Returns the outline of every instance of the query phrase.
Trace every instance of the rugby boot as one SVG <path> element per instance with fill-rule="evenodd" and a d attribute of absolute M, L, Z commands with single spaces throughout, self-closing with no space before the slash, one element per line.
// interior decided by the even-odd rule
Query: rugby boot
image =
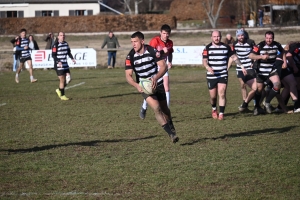
<path fill-rule="evenodd" d="M 177 134 L 171 134 L 169 135 L 170 137 L 172 142 L 175 143 L 179 141 L 179 137 L 177 136 L 175 135 Z"/>
<path fill-rule="evenodd" d="M 37 82 L 37 79 L 33 79 L 35 78 L 31 79 L 31 83 Z"/>
<path fill-rule="evenodd" d="M 145 110 L 142 106 L 139 114 L 139 115 L 141 119 L 145 119 L 146 115 L 146 108 Z"/>
<path fill-rule="evenodd" d="M 218 117 L 218 120 L 223 120 L 224 118 L 224 114 L 222 113 L 220 113 Z"/>
<path fill-rule="evenodd" d="M 218 115 L 217 110 L 212 110 L 212 118 L 214 119 L 218 119 Z"/>
<path fill-rule="evenodd" d="M 56 92 L 59 98 L 61 98 L 61 91 L 58 89 L 56 89 Z"/>
<path fill-rule="evenodd" d="M 69 100 L 69 98 L 68 98 L 64 95 L 59 98 L 62 100 Z"/>
<path fill-rule="evenodd" d="M 270 103 L 265 103 L 265 109 L 267 113 L 271 114 L 272 112 L 271 106 Z"/>
<path fill-rule="evenodd" d="M 15 76 L 15 82 L 18 83 L 19 83 L 19 77 Z"/>

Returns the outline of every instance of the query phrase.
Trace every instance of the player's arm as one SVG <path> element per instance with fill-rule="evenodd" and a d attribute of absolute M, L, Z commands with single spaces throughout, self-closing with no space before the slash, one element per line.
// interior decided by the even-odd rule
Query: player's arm
<path fill-rule="evenodd" d="M 139 84 L 135 81 L 134 80 L 132 76 L 133 76 L 133 69 L 126 69 L 125 71 L 126 81 L 131 85 L 137 89 L 141 94 L 143 91 Z"/>
<path fill-rule="evenodd" d="M 152 88 L 155 89 L 157 85 L 157 81 L 168 71 L 168 68 L 166 63 L 164 59 L 157 61 L 157 65 L 159 66 L 159 70 L 157 74 L 152 77 Z"/>
<path fill-rule="evenodd" d="M 68 45 L 68 50 L 67 50 L 69 58 L 73 61 L 74 64 L 76 64 L 76 61 L 73 56 L 71 52 L 71 50 Z"/>
<path fill-rule="evenodd" d="M 298 69 L 291 53 L 289 51 L 286 55 L 286 59 L 293 70 L 294 73 L 298 73 L 299 70 Z"/>
<path fill-rule="evenodd" d="M 214 72 L 212 68 L 212 67 L 209 66 L 208 59 L 208 52 L 205 48 L 202 53 L 202 61 L 203 65 L 210 74 L 214 74 Z"/>
<path fill-rule="evenodd" d="M 246 69 L 244 67 L 240 61 L 237 55 L 235 54 L 234 54 L 230 57 L 236 64 L 236 65 L 240 66 L 244 75 L 248 74 L 247 73 Z"/>

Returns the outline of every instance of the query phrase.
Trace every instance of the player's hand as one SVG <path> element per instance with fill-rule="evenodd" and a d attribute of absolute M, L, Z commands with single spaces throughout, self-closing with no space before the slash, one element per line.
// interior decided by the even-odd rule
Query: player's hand
<path fill-rule="evenodd" d="M 269 58 L 269 54 L 266 54 L 262 55 L 262 60 L 267 60 Z"/>
<path fill-rule="evenodd" d="M 247 70 L 244 68 L 242 68 L 242 71 L 245 77 L 247 74 Z"/>
<path fill-rule="evenodd" d="M 168 69 L 172 68 L 172 63 L 168 62 Z"/>
<path fill-rule="evenodd" d="M 76 60 L 74 59 L 72 59 L 73 63 L 76 64 Z"/>
<path fill-rule="evenodd" d="M 163 53 L 168 53 L 168 51 L 167 47 L 164 47 L 162 50 L 165 52 Z"/>
<path fill-rule="evenodd" d="M 143 91 L 140 85 L 139 84 L 135 84 L 137 85 L 135 86 L 139 93 L 143 93 Z"/>
<path fill-rule="evenodd" d="M 157 86 L 157 78 L 155 74 L 151 79 L 152 83 L 152 88 L 155 90 Z"/>
<path fill-rule="evenodd" d="M 27 46 L 25 46 L 24 49 L 26 50 L 30 47 Z"/>
<path fill-rule="evenodd" d="M 60 62 L 58 62 L 57 66 L 61 68 L 62 68 L 62 63 Z"/>
<path fill-rule="evenodd" d="M 206 67 L 206 69 L 210 74 L 214 74 L 214 72 L 212 68 L 210 67 Z"/>

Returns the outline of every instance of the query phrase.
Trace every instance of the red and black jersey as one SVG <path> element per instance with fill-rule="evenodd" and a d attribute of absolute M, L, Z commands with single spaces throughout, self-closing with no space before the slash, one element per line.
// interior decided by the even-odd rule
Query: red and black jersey
<path fill-rule="evenodd" d="M 173 47 L 173 43 L 172 40 L 168 39 L 167 40 L 166 42 L 162 41 L 160 35 L 156 36 L 150 40 L 149 45 L 158 50 L 159 51 L 161 51 L 165 46 L 168 50 L 168 53 L 164 53 L 163 55 L 164 59 L 168 59 L 167 58 L 168 55 L 173 53 L 174 51 Z"/>

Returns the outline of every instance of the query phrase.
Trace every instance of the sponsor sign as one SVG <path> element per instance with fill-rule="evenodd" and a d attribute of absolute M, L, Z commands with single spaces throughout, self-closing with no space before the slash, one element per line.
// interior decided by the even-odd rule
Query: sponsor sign
<path fill-rule="evenodd" d="M 174 49 L 172 65 L 201 65 L 202 63 L 202 53 L 205 46 L 174 46 L 173 49 Z"/>
<path fill-rule="evenodd" d="M 91 48 L 85 48 L 81 49 L 71 49 L 71 52 L 73 56 L 76 61 L 75 65 L 69 57 L 68 60 L 69 67 L 96 67 L 97 65 L 97 56 L 95 49 Z M 34 69 L 39 68 L 53 68 L 54 66 L 54 61 L 52 57 L 52 51 L 50 50 L 32 50 L 31 55 L 32 60 L 32 64 Z M 28 68 L 27 63 L 26 64 L 26 68 Z"/>

